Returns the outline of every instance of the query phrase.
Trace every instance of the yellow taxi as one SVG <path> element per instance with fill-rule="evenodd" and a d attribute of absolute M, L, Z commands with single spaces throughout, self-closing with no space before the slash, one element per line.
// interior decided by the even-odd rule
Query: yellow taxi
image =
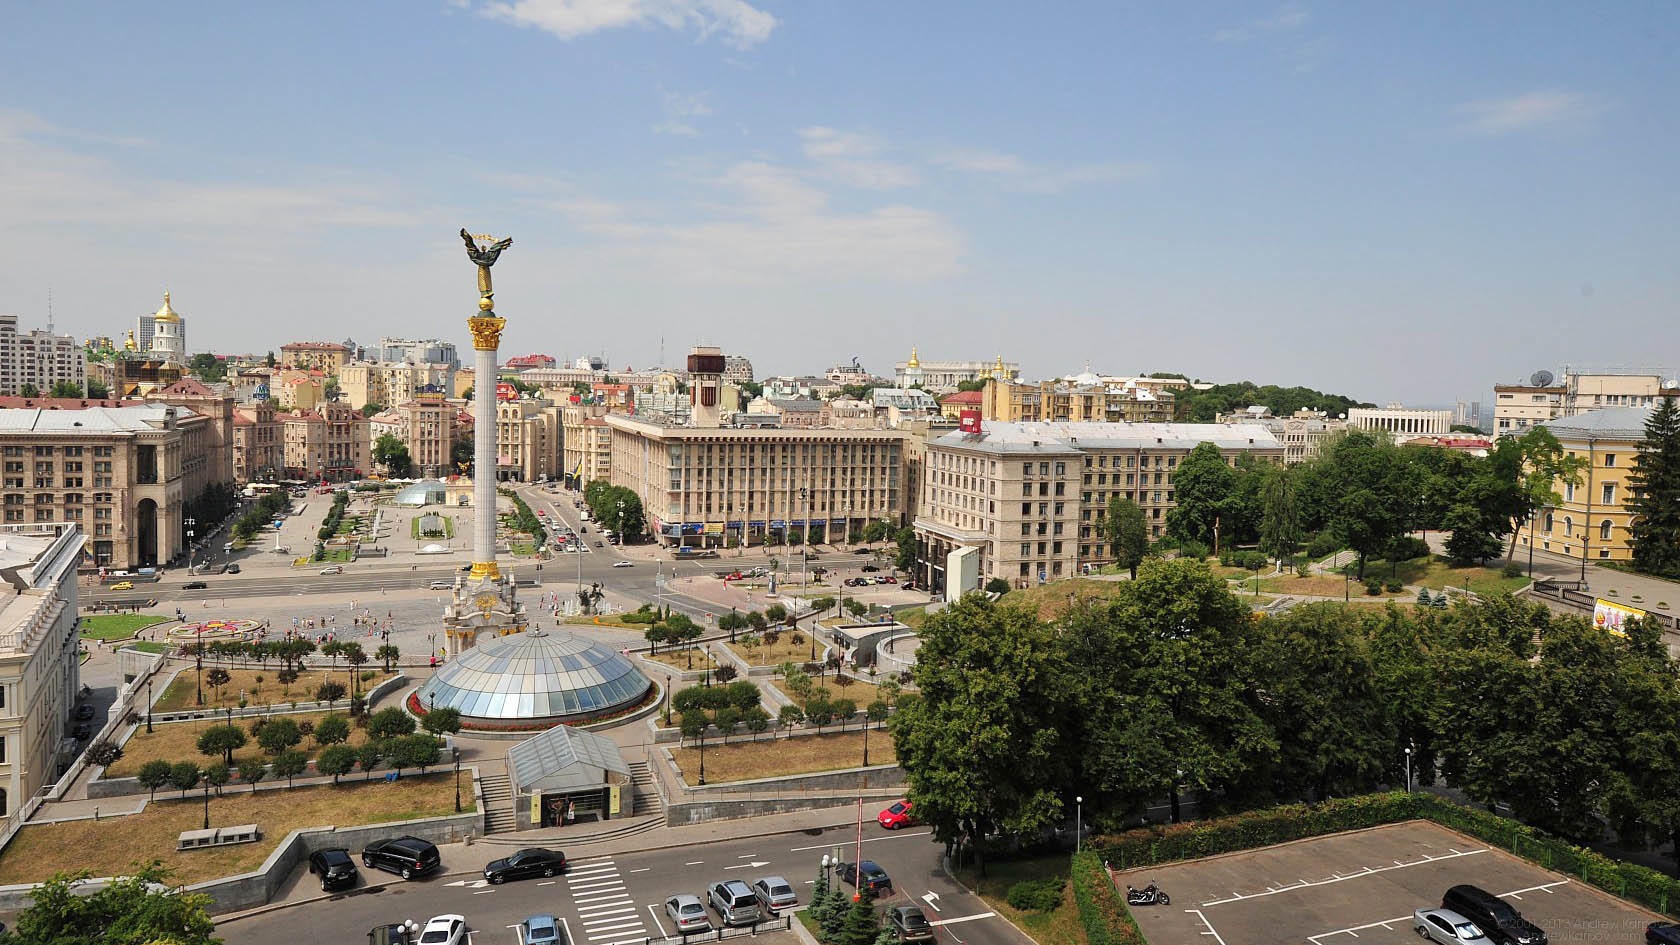
<path fill-rule="evenodd" d="M 121 581 L 110 586 L 110 589 L 116 591 L 131 590 L 135 587 L 132 581 Z"/>

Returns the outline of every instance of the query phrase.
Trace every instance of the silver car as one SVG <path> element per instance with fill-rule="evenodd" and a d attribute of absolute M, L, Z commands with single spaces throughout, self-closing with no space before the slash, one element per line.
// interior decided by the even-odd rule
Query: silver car
<path fill-rule="evenodd" d="M 761 917 L 758 899 L 749 886 L 742 880 L 729 880 L 716 883 L 707 891 L 711 904 L 725 925 L 756 924 Z"/>
<path fill-rule="evenodd" d="M 711 922 L 704 906 L 699 898 L 688 894 L 680 894 L 665 900 L 665 912 L 679 934 L 711 931 Z"/>
<path fill-rule="evenodd" d="M 797 895 L 788 881 L 779 876 L 768 876 L 756 880 L 751 887 L 754 894 L 766 914 L 773 916 L 784 910 L 793 909 L 798 905 Z"/>
<path fill-rule="evenodd" d="M 1464 943 L 1476 943 L 1484 945 L 1487 940 L 1482 931 L 1472 922 L 1457 912 L 1440 908 L 1427 908 L 1414 911 L 1414 929 L 1421 936 L 1440 945 L 1460 945 Z"/>

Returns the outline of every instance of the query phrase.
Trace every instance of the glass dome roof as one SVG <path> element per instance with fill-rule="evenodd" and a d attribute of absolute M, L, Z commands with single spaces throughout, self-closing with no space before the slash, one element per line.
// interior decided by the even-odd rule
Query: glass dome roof
<path fill-rule="evenodd" d="M 421 706 L 452 706 L 468 720 L 527 721 L 553 720 L 558 722 L 602 716 L 638 701 L 653 685 L 624 655 L 571 634 L 533 630 L 483 641 L 443 667 L 416 692 Z"/>
<path fill-rule="evenodd" d="M 431 504 L 445 505 L 447 492 L 445 484 L 437 480 L 421 480 L 403 487 L 389 500 L 393 505 L 420 507 Z"/>

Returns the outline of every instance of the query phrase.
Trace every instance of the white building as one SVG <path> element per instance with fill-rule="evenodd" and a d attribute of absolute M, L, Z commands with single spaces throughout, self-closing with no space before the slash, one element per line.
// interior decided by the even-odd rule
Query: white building
<path fill-rule="evenodd" d="M 38 330 L 20 333 L 18 329 L 18 317 L 14 315 L 0 316 L 0 394 L 19 394 L 25 385 L 33 385 L 43 395 L 48 394 L 55 383 L 69 382 L 85 388 L 87 365 L 86 351 L 74 337 Z"/>
<path fill-rule="evenodd" d="M 169 363 L 186 364 L 186 340 L 184 319 L 172 309 L 170 293 L 165 291 L 163 306 L 150 316 L 142 316 L 140 348 Z M 150 324 L 149 340 L 145 338 L 148 320 Z"/>
<path fill-rule="evenodd" d="M 1423 436 L 1444 436 L 1451 432 L 1453 410 L 1410 409 L 1398 404 L 1390 404 L 1381 408 L 1350 408 L 1347 418 L 1347 426 L 1352 429 L 1388 432 L 1400 441 Z"/>
<path fill-rule="evenodd" d="M 416 340 L 388 337 L 381 337 L 376 355 L 368 360 L 429 365 L 434 364 L 446 364 L 452 371 L 460 368 L 456 346 L 453 342 L 431 339 Z"/>
<path fill-rule="evenodd" d="M 79 604 L 76 570 L 85 533 L 73 523 L 0 526 L 0 577 L 13 593 L 0 596 L 0 812 L 9 816 L 58 776 L 60 765 L 72 761 L 77 745 L 67 737 L 74 699 L 80 688 L 76 622 Z"/>

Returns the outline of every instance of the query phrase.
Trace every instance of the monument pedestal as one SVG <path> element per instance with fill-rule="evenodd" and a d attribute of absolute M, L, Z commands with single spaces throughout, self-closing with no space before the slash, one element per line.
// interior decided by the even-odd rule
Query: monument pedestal
<path fill-rule="evenodd" d="M 493 637 L 523 632 L 529 627 L 529 620 L 523 605 L 517 601 L 516 586 L 511 577 L 486 578 L 463 575 L 457 579 L 451 602 L 445 606 L 443 619 L 448 655 L 454 657 L 471 648 L 484 636 Z"/>

